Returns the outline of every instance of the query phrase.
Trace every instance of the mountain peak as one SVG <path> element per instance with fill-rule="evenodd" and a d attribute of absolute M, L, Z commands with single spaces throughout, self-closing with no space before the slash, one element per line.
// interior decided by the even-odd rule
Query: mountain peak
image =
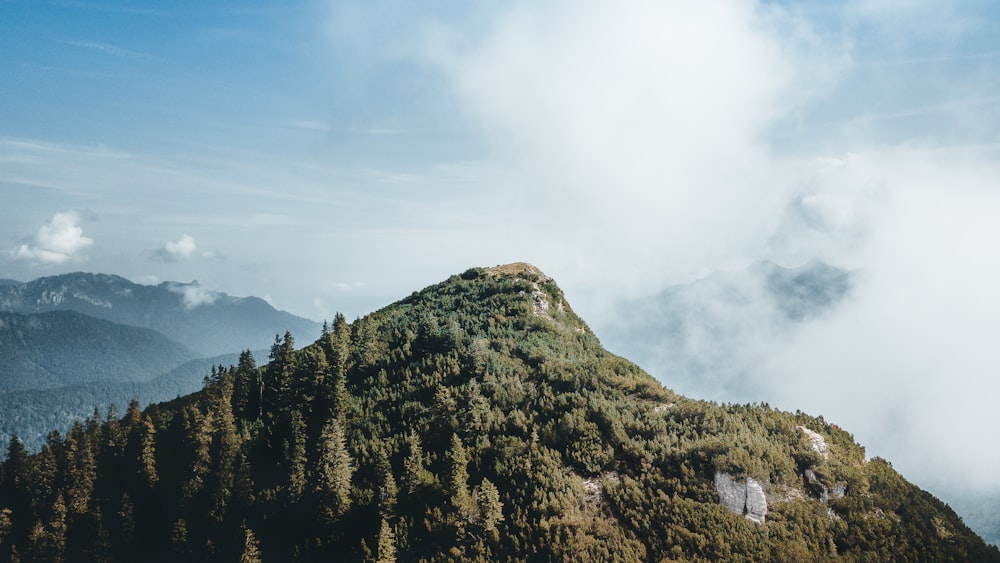
<path fill-rule="evenodd" d="M 515 262 L 503 265 L 498 265 L 494 267 L 485 269 L 486 272 L 494 276 L 509 275 L 520 276 L 518 275 L 537 276 L 539 280 L 532 280 L 542 282 L 552 280 L 537 267 L 527 262 Z"/>

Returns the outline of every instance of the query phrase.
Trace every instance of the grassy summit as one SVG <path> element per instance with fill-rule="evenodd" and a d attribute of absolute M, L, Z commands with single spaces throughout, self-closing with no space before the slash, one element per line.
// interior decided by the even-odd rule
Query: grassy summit
<path fill-rule="evenodd" d="M 258 369 L 247 353 L 237 366 L 216 369 L 203 391 L 118 418 L 88 420 L 31 457 L 13 446 L 0 489 L 0 555 L 28 560 L 295 560 L 662 561 L 666 560 L 787 561 L 1000 561 L 1000 553 L 970 532 L 946 505 L 902 479 L 885 460 L 868 460 L 849 434 L 817 417 L 776 411 L 764 405 L 725 406 L 679 397 L 628 361 L 607 352 L 565 300 L 556 284 L 534 267 L 522 263 L 464 272 L 350 324 L 339 315 L 317 342 L 294 352 L 290 335 L 274 343 L 269 364 Z"/>

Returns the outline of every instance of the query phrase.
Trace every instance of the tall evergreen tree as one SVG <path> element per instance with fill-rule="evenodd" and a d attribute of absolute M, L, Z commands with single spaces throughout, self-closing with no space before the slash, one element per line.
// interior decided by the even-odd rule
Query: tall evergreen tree
<path fill-rule="evenodd" d="M 9 536 L 13 544 L 24 546 L 26 542 L 35 517 L 29 490 L 30 478 L 30 462 L 26 450 L 16 434 L 11 437 L 8 447 L 7 460 L 3 463 L 4 473 L 3 493 L 0 497 L 9 510 L 10 530 Z"/>
<path fill-rule="evenodd" d="M 240 354 L 234 379 L 233 400 L 233 411 L 237 417 L 248 420 L 260 419 L 261 413 L 263 390 L 263 383 L 252 352 L 248 348 Z"/>
<path fill-rule="evenodd" d="M 396 540 L 394 532 L 391 525 L 385 517 L 382 517 L 377 542 L 376 563 L 395 563 L 396 559 Z"/>
<path fill-rule="evenodd" d="M 263 560 L 258 539 L 252 530 L 246 526 L 245 521 L 241 527 L 242 547 L 239 557 L 239 563 L 261 563 Z"/>
<path fill-rule="evenodd" d="M 453 434 L 450 447 L 447 453 L 447 465 L 448 469 L 447 482 L 447 492 L 450 497 L 452 506 L 455 510 L 460 530 L 466 522 L 471 521 L 475 510 L 475 505 L 468 484 L 469 477 L 467 468 L 469 460 L 467 451 L 462 441 L 457 434 Z"/>
<path fill-rule="evenodd" d="M 376 465 L 378 484 L 378 490 L 377 495 L 379 511 L 383 518 L 391 519 L 395 517 L 397 497 L 398 491 L 392 468 L 389 454 L 386 450 L 384 443 L 377 451 Z"/>
<path fill-rule="evenodd" d="M 487 533 L 495 536 L 498 523 L 503 520 L 503 504 L 500 499 L 500 495 L 496 486 L 489 479 L 484 479 L 476 495 L 476 499 L 481 527 Z"/>
<path fill-rule="evenodd" d="M 422 485 L 428 481 L 428 473 L 425 467 L 424 454 L 420 437 L 415 431 L 411 431 L 407 438 L 407 444 L 408 452 L 404 460 L 403 484 L 409 494 L 413 493 Z"/>
<path fill-rule="evenodd" d="M 332 419 L 323 427 L 318 445 L 318 456 L 313 475 L 313 487 L 322 512 L 327 520 L 333 520 L 345 513 L 351 507 L 351 483 L 354 470 L 353 461 L 347 450 L 345 437 L 337 419 Z"/>
<path fill-rule="evenodd" d="M 287 491 L 290 498 L 293 502 L 298 502 L 301 498 L 306 486 L 307 453 L 306 448 L 306 424 L 300 411 L 294 410 L 290 415 L 291 422 L 290 427 L 290 434 L 286 440 L 285 452 L 287 472 Z"/>

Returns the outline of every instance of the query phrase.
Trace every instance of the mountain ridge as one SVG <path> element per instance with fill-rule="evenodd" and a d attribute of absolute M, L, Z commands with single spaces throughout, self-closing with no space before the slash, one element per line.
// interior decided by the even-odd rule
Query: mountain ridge
<path fill-rule="evenodd" d="M 77 272 L 39 278 L 29 282 L 7 285 L 0 284 L 0 311 L 28 314 L 67 309 L 112 322 L 156 330 L 202 356 L 212 356 L 248 348 L 255 349 L 265 348 L 272 343 L 277 326 L 306 338 L 313 338 L 320 333 L 320 323 L 277 310 L 257 297 L 234 297 L 227 294 L 208 290 L 197 283 L 162 282 L 156 286 L 137 284 L 117 275 Z"/>

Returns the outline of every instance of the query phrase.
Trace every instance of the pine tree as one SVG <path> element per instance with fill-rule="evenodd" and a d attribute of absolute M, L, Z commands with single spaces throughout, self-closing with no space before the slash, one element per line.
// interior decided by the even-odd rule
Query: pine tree
<path fill-rule="evenodd" d="M 469 477 L 467 467 L 469 460 L 467 452 L 463 443 L 457 434 L 453 434 L 450 448 L 447 453 L 448 475 L 446 483 L 447 492 L 451 499 L 452 506 L 456 511 L 460 528 L 463 521 L 470 521 L 474 513 L 475 505 L 468 486 Z"/>
<path fill-rule="evenodd" d="M 9 509 L 10 529 L 9 535 L 12 544 L 23 546 L 27 543 L 28 535 L 34 520 L 31 498 L 28 488 L 30 472 L 29 460 L 24 447 L 17 435 L 13 435 L 9 443 L 7 460 L 3 463 L 4 471 L 4 479 L 2 493 L 0 497 Z"/>
<path fill-rule="evenodd" d="M 500 499 L 500 495 L 498 489 L 488 479 L 484 479 L 476 495 L 476 501 L 478 508 L 480 523 L 483 530 L 488 533 L 495 535 L 498 523 L 503 520 L 503 504 Z"/>
<path fill-rule="evenodd" d="M 291 431 L 286 443 L 285 453 L 288 479 L 287 484 L 287 489 L 290 499 L 294 502 L 299 501 L 304 491 L 306 484 L 306 469 L 307 463 L 306 440 L 306 424 L 300 411 L 294 410 L 291 414 Z"/>
<path fill-rule="evenodd" d="M 395 515 L 398 490 L 391 465 L 390 459 L 384 445 L 378 448 L 376 464 L 379 487 L 377 497 L 378 501 L 379 511 L 383 518 L 392 519 Z"/>
<path fill-rule="evenodd" d="M 193 501 L 196 495 L 202 491 L 210 469 L 211 457 L 211 438 L 212 412 L 205 416 L 193 405 L 184 410 L 184 432 L 186 443 L 188 444 L 186 469 L 181 488 L 181 498 L 183 506 L 189 506 Z"/>
<path fill-rule="evenodd" d="M 318 459 L 313 473 L 314 481 L 313 487 L 327 520 L 332 520 L 347 512 L 351 504 L 351 482 L 354 470 L 353 461 L 347 450 L 345 437 L 337 419 L 331 419 L 322 430 L 318 446 Z"/>
<path fill-rule="evenodd" d="M 40 452 L 31 458 L 30 485 L 31 502 L 34 507 L 50 507 L 55 500 L 56 492 L 55 488 L 58 471 L 57 459 L 52 447 L 45 445 Z"/>
<path fill-rule="evenodd" d="M 427 482 L 427 471 L 424 464 L 424 455 L 421 443 L 420 437 L 415 431 L 411 431 L 407 438 L 408 453 L 404 461 L 404 472 L 403 476 L 404 486 L 409 494 L 413 493 L 422 485 Z"/>
<path fill-rule="evenodd" d="M 63 561 L 66 544 L 66 506 L 62 494 L 57 494 L 48 512 L 48 516 L 45 522 L 38 521 L 29 536 L 29 560 L 58 562 Z"/>
<path fill-rule="evenodd" d="M 246 420 L 252 420 L 261 418 L 261 401 L 263 393 L 262 382 L 254 357 L 250 350 L 244 350 L 240 355 L 234 379 L 232 406 L 235 415 Z"/>
<path fill-rule="evenodd" d="M 218 377 L 220 379 L 208 390 L 208 408 L 211 413 L 209 433 L 211 433 L 209 451 L 210 466 L 209 509 L 209 519 L 216 524 L 223 522 L 230 500 L 235 480 L 234 466 L 239 449 L 239 438 L 236 432 L 234 416 L 232 410 L 233 381 L 235 377 L 235 372 Z"/>
<path fill-rule="evenodd" d="M 136 526 L 135 517 L 135 507 L 128 492 L 124 492 L 121 497 L 118 510 L 115 515 L 117 520 L 118 536 L 113 543 L 117 546 L 129 546 L 134 540 Z"/>
<path fill-rule="evenodd" d="M 394 563 L 396 560 L 396 553 L 395 536 L 392 528 L 387 519 L 382 517 L 377 543 L 377 563 Z"/>
<path fill-rule="evenodd" d="M 125 432 L 129 432 L 140 423 L 142 414 L 139 401 L 134 398 L 129 401 L 125 415 L 122 420 L 122 424 L 124 425 Z"/>
<path fill-rule="evenodd" d="M 261 563 L 263 559 L 260 549 L 259 542 L 254 533 L 244 522 L 241 527 L 243 541 L 242 548 L 239 559 L 239 563 Z"/>
<path fill-rule="evenodd" d="M 71 518 L 81 517 L 88 512 L 96 480 L 96 462 L 91 441 L 85 433 L 81 431 L 71 433 L 63 446 L 65 474 L 64 478 L 67 510 Z"/>
<path fill-rule="evenodd" d="M 151 419 L 143 414 L 142 420 L 134 431 L 134 439 L 136 446 L 134 455 L 140 483 L 147 489 L 152 489 L 158 481 L 159 477 L 156 462 L 156 431 Z"/>
<path fill-rule="evenodd" d="M 11 536 L 13 531 L 12 524 L 12 510 L 9 508 L 0 508 L 0 560 L 4 560 L 8 561 L 13 559 L 10 549 L 12 542 Z"/>
<path fill-rule="evenodd" d="M 290 332 L 286 332 L 283 338 L 276 337 L 269 356 L 270 361 L 266 368 L 265 387 L 264 391 L 265 399 L 264 411 L 274 413 L 280 411 L 291 397 L 290 391 L 295 367 L 294 362 L 294 340 Z"/>
<path fill-rule="evenodd" d="M 329 404 L 330 413 L 338 418 L 342 426 L 346 421 L 346 416 L 349 405 L 349 395 L 347 389 L 347 374 L 350 350 L 351 329 L 342 313 L 336 313 L 331 331 L 324 342 L 327 349 L 326 353 L 332 384 L 325 386 L 330 395 L 324 399 Z"/>

